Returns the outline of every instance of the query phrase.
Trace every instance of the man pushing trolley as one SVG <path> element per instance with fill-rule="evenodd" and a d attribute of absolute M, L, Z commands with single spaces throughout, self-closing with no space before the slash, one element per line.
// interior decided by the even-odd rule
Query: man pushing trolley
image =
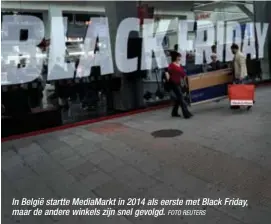
<path fill-rule="evenodd" d="M 228 86 L 228 94 L 230 102 L 231 108 L 232 109 L 239 109 L 241 105 L 242 106 L 246 106 L 248 111 L 253 105 L 254 101 L 255 86 L 247 83 L 247 74 L 246 58 L 244 54 L 239 50 L 239 46 L 237 44 L 233 44 L 231 47 L 232 53 L 234 54 L 233 65 L 233 84 Z"/>

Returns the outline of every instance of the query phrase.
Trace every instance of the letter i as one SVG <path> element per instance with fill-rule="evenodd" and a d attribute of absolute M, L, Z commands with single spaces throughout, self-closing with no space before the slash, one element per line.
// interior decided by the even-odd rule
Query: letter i
<path fill-rule="evenodd" d="M 13 197 L 12 204 L 13 205 L 19 205 L 19 200 L 18 200 L 14 198 Z"/>
<path fill-rule="evenodd" d="M 118 204 L 119 205 L 125 205 L 125 200 L 120 198 L 119 197 Z"/>
<path fill-rule="evenodd" d="M 223 53 L 224 49 L 225 35 L 225 30 L 224 32 L 225 27 L 225 23 L 222 21 L 218 21 L 216 25 L 217 32 L 216 35 L 216 41 L 217 45 L 216 43 L 217 52 L 216 52 L 218 60 L 221 61 L 225 61 L 225 59 Z"/>

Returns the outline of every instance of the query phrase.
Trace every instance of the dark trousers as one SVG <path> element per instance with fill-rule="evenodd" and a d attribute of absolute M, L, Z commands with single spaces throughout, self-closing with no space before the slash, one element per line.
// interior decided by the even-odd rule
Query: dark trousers
<path fill-rule="evenodd" d="M 189 116 L 190 114 L 189 110 L 188 110 L 186 102 L 185 102 L 183 94 L 180 86 L 176 84 L 172 84 L 172 90 L 174 102 L 174 105 L 172 111 L 172 115 L 177 115 L 178 113 L 178 109 L 180 105 L 182 112 L 184 116 Z"/>

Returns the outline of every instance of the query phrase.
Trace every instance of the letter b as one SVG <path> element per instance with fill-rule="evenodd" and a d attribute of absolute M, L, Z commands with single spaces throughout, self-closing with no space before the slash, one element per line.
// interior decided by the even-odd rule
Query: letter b
<path fill-rule="evenodd" d="M 24 58 L 35 58 L 37 53 L 41 54 L 41 52 L 37 46 L 40 43 L 44 36 L 44 26 L 42 21 L 38 18 L 33 16 L 23 15 L 9 16 L 11 15 L 3 15 L 2 30 L 7 30 L 7 36 L 2 36 L 2 41 L 1 45 L 2 51 L 2 56 L 7 58 L 9 54 L 10 55 L 17 59 L 17 63 L 10 63 L 7 67 L 8 70 L 14 72 L 8 72 L 7 83 L 9 85 L 24 83 L 30 82 L 37 78 L 40 74 L 42 69 L 42 60 L 36 63 L 35 66 L 37 70 L 37 74 L 27 74 L 26 68 L 19 68 L 17 67 L 19 56 L 20 54 Z M 17 46 L 18 52 L 14 51 L 14 46 Z"/>
<path fill-rule="evenodd" d="M 208 198 L 203 198 L 202 201 L 202 205 L 208 205 Z"/>
<path fill-rule="evenodd" d="M 22 198 L 21 205 L 26 205 L 27 203 L 27 199 L 26 198 Z"/>

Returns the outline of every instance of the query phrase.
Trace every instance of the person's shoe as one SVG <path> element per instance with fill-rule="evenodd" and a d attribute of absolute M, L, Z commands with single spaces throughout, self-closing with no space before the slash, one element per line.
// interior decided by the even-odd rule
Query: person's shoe
<path fill-rule="evenodd" d="M 184 115 L 185 120 L 186 119 L 190 119 L 193 115 L 191 113 L 189 114 Z"/>
<path fill-rule="evenodd" d="M 181 117 L 181 115 L 177 114 L 173 114 L 170 116 L 175 117 Z"/>

